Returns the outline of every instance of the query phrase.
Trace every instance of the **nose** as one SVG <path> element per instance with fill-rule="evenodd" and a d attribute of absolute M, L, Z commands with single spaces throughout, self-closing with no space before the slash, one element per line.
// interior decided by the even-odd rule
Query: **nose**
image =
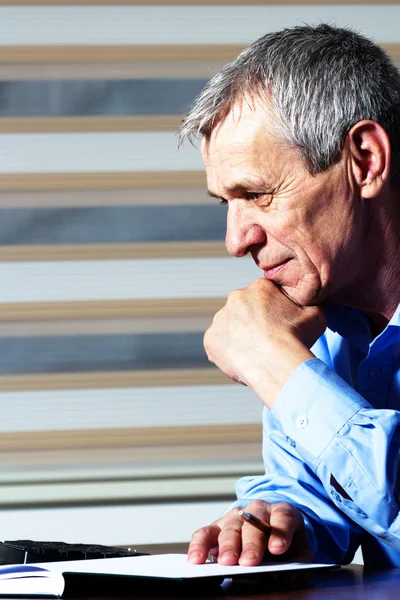
<path fill-rule="evenodd" d="M 250 250 L 252 246 L 263 244 L 266 240 L 266 234 L 263 228 L 258 222 L 255 214 L 245 201 L 238 200 L 229 202 L 227 220 L 227 228 L 225 242 L 228 251 L 232 256 L 241 257 L 247 254 Z"/>

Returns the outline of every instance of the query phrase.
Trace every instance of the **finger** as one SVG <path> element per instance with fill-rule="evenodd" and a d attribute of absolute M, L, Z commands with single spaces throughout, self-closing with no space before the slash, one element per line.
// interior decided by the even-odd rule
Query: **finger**
<path fill-rule="evenodd" d="M 233 511 L 226 515 L 221 526 L 221 531 L 218 537 L 218 543 L 219 549 L 218 558 L 218 562 L 223 565 L 234 565 L 238 564 L 242 546 L 242 529 L 243 519 L 239 516 L 238 511 Z"/>
<path fill-rule="evenodd" d="M 244 522 L 242 528 L 242 551 L 239 560 L 239 564 L 243 566 L 256 565 L 260 564 L 262 562 L 267 546 L 269 535 L 257 529 L 252 525 L 250 523 Z M 264 515 L 259 517 L 266 522 L 268 522 L 268 517 Z"/>
<path fill-rule="evenodd" d="M 292 543 L 294 535 L 299 528 L 303 526 L 303 522 L 301 514 L 296 508 L 284 503 L 271 505 L 270 524 L 272 528 L 268 544 L 268 549 L 271 554 L 278 555 L 282 554 L 288 550 Z"/>
<path fill-rule="evenodd" d="M 188 561 L 193 564 L 203 564 L 206 560 L 210 549 L 214 549 L 218 544 L 218 539 L 221 529 L 217 521 L 209 526 L 201 528 L 194 532 L 188 549 Z"/>
<path fill-rule="evenodd" d="M 218 546 L 214 546 L 213 548 L 210 548 L 209 552 L 209 556 L 214 557 L 216 560 L 217 558 L 219 553 L 219 549 Z"/>

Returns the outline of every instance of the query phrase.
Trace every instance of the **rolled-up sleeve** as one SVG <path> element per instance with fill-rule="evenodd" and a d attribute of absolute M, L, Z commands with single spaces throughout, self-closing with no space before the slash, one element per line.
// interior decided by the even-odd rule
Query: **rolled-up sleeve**
<path fill-rule="evenodd" d="M 273 409 L 272 413 L 287 437 L 292 441 L 303 461 L 307 463 L 321 482 L 328 497 L 342 513 L 364 529 L 396 550 L 400 551 L 399 495 L 400 414 L 397 410 L 376 409 L 339 376 L 318 359 L 311 359 L 300 366 L 285 385 Z"/>

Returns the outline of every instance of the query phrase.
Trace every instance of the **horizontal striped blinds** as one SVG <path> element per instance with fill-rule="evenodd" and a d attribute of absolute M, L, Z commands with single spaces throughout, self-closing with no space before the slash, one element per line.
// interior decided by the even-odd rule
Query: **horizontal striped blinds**
<path fill-rule="evenodd" d="M 204 331 L 230 291 L 248 284 L 260 273 L 247 257 L 239 261 L 228 256 L 224 247 L 225 209 L 206 196 L 204 174 L 199 151 L 188 143 L 178 151 L 175 133 L 185 110 L 210 77 L 258 35 L 289 25 L 326 21 L 355 27 L 381 43 L 396 60 L 400 60 L 400 8 L 397 3 L 345 2 L 187 1 L 0 1 L 0 449 L 0 503 L 3 507 L 83 502 L 152 501 L 175 498 L 232 498 L 234 480 L 240 475 L 261 472 L 261 404 L 250 390 L 232 383 L 208 362 L 201 343 Z"/>

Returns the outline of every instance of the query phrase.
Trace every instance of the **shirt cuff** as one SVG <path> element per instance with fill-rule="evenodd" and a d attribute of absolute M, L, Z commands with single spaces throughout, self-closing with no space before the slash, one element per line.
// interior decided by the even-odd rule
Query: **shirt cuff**
<path fill-rule="evenodd" d="M 338 375 L 317 358 L 313 358 L 301 364 L 289 379 L 283 388 L 271 412 L 280 423 L 285 433 L 294 443 L 300 445 L 313 456 L 319 458 L 335 436 L 353 415 L 363 408 L 372 408 L 369 403 Z"/>

